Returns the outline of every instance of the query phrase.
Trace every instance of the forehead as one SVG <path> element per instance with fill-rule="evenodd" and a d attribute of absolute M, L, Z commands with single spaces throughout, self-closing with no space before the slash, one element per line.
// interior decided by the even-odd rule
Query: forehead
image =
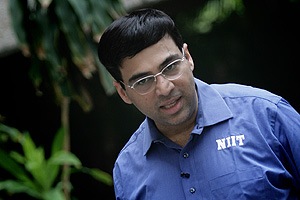
<path fill-rule="evenodd" d="M 158 72 L 161 64 L 165 61 L 164 60 L 170 56 L 177 54 L 180 54 L 180 51 L 174 42 L 170 37 L 166 36 L 160 40 L 160 41 L 153 45 L 149 47 L 148 47 L 137 54 L 133 57 L 129 58 L 125 58 L 122 63 L 122 65 L 120 69 L 122 74 L 123 80 L 126 81 L 136 74 L 140 74 L 145 73 L 153 74 Z"/>

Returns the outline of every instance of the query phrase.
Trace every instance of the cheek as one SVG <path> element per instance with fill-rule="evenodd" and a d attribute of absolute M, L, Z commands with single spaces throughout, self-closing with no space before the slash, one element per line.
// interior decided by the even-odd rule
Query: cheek
<path fill-rule="evenodd" d="M 133 103 L 136 108 L 142 113 L 145 115 L 150 116 L 152 116 L 152 114 L 155 110 L 154 105 L 155 107 L 155 103 L 151 98 L 147 97 L 142 97 L 144 98 L 135 99 L 135 101 Z"/>
<path fill-rule="evenodd" d="M 184 76 L 179 80 L 176 83 L 175 87 L 179 88 L 181 90 L 185 93 L 189 92 L 195 89 L 195 85 L 194 78 L 192 73 L 188 73 L 190 74 L 185 74 L 185 76 Z"/>

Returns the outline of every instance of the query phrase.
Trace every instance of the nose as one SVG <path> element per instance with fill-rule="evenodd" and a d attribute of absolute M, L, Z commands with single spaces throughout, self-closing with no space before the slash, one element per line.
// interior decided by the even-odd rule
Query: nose
<path fill-rule="evenodd" d="M 161 95 L 165 96 L 169 95 L 169 94 L 172 90 L 175 87 L 173 83 L 167 79 L 162 75 L 158 75 L 160 76 L 156 76 L 156 82 L 155 91 L 157 95 Z"/>

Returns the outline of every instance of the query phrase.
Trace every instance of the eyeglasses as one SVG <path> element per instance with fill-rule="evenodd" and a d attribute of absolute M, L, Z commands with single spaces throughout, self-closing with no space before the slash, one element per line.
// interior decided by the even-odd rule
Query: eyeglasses
<path fill-rule="evenodd" d="M 150 93 L 155 87 L 156 79 L 157 76 L 161 75 L 165 78 L 170 81 L 177 79 L 182 75 L 183 71 L 182 62 L 183 62 L 185 58 L 184 50 L 182 47 L 182 54 L 183 54 L 182 58 L 178 59 L 175 60 L 166 65 L 160 72 L 154 75 L 150 75 L 142 78 L 138 80 L 131 85 L 126 85 L 124 82 L 120 81 L 121 83 L 130 88 L 136 91 L 138 94 L 143 95 Z"/>

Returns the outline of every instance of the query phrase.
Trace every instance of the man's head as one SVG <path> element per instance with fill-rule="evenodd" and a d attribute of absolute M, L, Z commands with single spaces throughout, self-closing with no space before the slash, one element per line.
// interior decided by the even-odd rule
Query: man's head
<path fill-rule="evenodd" d="M 124 81 L 120 71 L 120 68 L 124 59 L 128 57 L 132 57 L 144 49 L 156 43 L 163 38 L 166 34 L 171 37 L 180 50 L 183 46 L 182 38 L 173 21 L 170 17 L 161 11 L 153 9 L 142 9 L 133 12 L 113 22 L 106 30 L 99 41 L 98 50 L 98 55 L 101 62 L 107 69 L 116 81 Z"/>
<path fill-rule="evenodd" d="M 193 73 L 194 65 L 192 58 L 187 48 L 187 44 L 183 43 L 182 39 L 171 18 L 162 12 L 157 10 L 149 9 L 142 9 L 134 12 L 113 22 L 104 33 L 99 43 L 98 51 L 100 60 L 116 80 L 114 84 L 120 97 L 128 104 L 133 104 L 145 115 L 152 119 L 160 131 L 166 133 L 166 129 L 172 128 L 174 134 L 174 128 L 179 131 L 193 124 L 196 116 L 198 104 Z"/>

